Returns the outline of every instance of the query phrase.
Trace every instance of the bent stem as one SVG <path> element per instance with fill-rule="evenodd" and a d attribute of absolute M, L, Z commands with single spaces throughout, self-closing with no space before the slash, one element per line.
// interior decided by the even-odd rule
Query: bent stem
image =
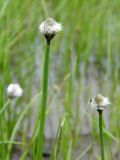
<path fill-rule="evenodd" d="M 10 99 L 8 99 L 6 103 L 4 105 L 0 111 L 0 115 L 3 113 L 10 102 Z"/>
<path fill-rule="evenodd" d="M 102 110 L 98 110 L 99 114 L 99 128 L 100 136 L 101 150 L 101 160 L 104 160 L 105 159 L 104 152 L 104 147 L 103 134 L 103 129 L 102 122 L 103 124 L 102 119 Z"/>
<path fill-rule="evenodd" d="M 50 44 L 47 44 L 47 46 L 45 56 L 44 65 L 43 80 L 43 87 L 42 98 L 42 102 L 40 108 L 41 106 L 40 121 L 40 125 L 38 135 L 37 151 L 36 154 L 36 160 L 42 160 L 43 143 L 44 130 L 45 120 L 46 107 L 47 103 L 47 98 L 48 82 L 48 78 L 49 62 L 49 56 L 50 48 Z"/>

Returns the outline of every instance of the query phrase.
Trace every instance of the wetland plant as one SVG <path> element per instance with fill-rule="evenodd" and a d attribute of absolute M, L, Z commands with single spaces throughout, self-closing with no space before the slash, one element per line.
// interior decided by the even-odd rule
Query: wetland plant
<path fill-rule="evenodd" d="M 9 84 L 8 88 L 7 86 L 7 94 L 9 98 L 4 105 L 0 111 L 0 114 L 2 114 L 12 99 L 19 97 L 21 97 L 23 93 L 23 91 L 19 84 L 15 83 L 17 84 L 10 83 L 12 84 Z"/>
<path fill-rule="evenodd" d="M 44 36 L 46 39 L 46 49 L 44 62 L 43 75 L 43 81 L 42 96 L 41 103 L 40 108 L 41 106 L 40 119 L 40 123 L 38 135 L 37 147 L 36 156 L 36 160 L 42 160 L 43 143 L 44 129 L 45 121 L 45 117 L 47 101 L 47 97 L 48 83 L 49 64 L 50 47 L 51 41 L 54 37 L 55 37 L 56 33 L 60 32 L 62 30 L 62 26 L 61 24 L 56 22 L 54 19 L 50 18 L 48 18 L 48 19 L 42 22 L 39 27 L 40 31 Z"/>
<path fill-rule="evenodd" d="M 99 114 L 99 126 L 100 138 L 101 152 L 101 160 L 105 160 L 104 147 L 103 131 L 103 120 L 102 115 L 103 111 L 106 107 L 107 106 L 111 103 L 110 102 L 108 98 L 106 97 L 101 96 L 103 95 L 98 94 L 97 96 L 90 100 L 91 106 L 92 107 L 96 109 L 97 109 L 97 110 Z"/>

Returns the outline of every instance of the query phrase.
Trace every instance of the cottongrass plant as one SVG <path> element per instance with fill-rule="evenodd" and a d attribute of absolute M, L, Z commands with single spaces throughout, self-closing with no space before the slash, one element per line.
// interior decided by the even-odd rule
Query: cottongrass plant
<path fill-rule="evenodd" d="M 106 107 L 107 106 L 111 103 L 110 102 L 108 98 L 103 96 L 99 94 L 97 96 L 90 100 L 91 106 L 92 107 L 96 109 L 97 109 L 97 110 L 99 114 L 99 128 L 100 136 L 101 150 L 101 160 L 105 160 L 104 147 L 103 132 L 103 127 L 102 123 L 103 125 L 102 119 L 102 115 L 103 111 Z"/>
<path fill-rule="evenodd" d="M 18 97 L 21 97 L 23 93 L 23 89 L 21 88 L 19 84 L 15 84 L 11 83 L 7 88 L 7 94 L 9 98 L 3 106 L 1 110 L 0 111 L 0 120 L 3 118 L 1 118 L 3 114 L 4 116 L 4 112 L 5 110 L 12 100 Z M 10 158 L 10 154 L 7 153 L 9 152 L 5 152 L 6 160 L 9 160 Z M 4 147 L 5 142 L 3 138 L 2 141 L 2 147 Z M 4 134 L 2 132 L 1 130 L 1 134 Z M 4 160 L 4 157 L 3 158 Z"/>
<path fill-rule="evenodd" d="M 48 19 L 42 22 L 39 27 L 40 31 L 44 36 L 46 39 L 46 49 L 44 62 L 43 75 L 43 81 L 42 96 L 41 107 L 40 105 L 41 109 L 40 118 L 40 123 L 38 135 L 37 147 L 36 156 L 36 160 L 42 160 L 43 146 L 44 127 L 45 123 L 45 116 L 46 110 L 47 98 L 48 82 L 49 63 L 49 59 L 50 49 L 51 40 L 55 37 L 56 33 L 60 32 L 62 30 L 62 26 L 61 24 L 56 22 L 54 19 L 50 18 L 48 18 Z"/>
<path fill-rule="evenodd" d="M 0 116 L 2 114 L 12 99 L 22 96 L 23 92 L 23 91 L 19 84 L 14 84 L 13 83 L 9 84 L 9 86 L 7 88 L 7 94 L 9 98 L 0 111 Z"/>

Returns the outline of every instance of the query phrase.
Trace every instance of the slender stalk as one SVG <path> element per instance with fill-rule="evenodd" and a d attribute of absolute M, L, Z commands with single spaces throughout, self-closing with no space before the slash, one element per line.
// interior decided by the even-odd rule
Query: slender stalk
<path fill-rule="evenodd" d="M 50 160 L 52 160 L 56 159 L 56 155 L 55 151 L 57 146 L 57 143 L 59 138 L 60 124 L 59 125 L 57 131 L 55 140 L 52 151 Z"/>
<path fill-rule="evenodd" d="M 14 141 L 16 133 L 18 129 L 19 128 L 22 121 L 28 111 L 32 106 L 33 102 L 37 99 L 35 98 L 38 98 L 39 94 L 38 94 L 34 97 L 33 97 L 26 107 L 24 109 L 18 118 L 18 119 L 12 131 L 9 141 Z M 12 147 L 12 143 L 8 144 L 8 150 L 6 154 L 6 160 L 9 160 L 10 158 L 11 151 Z"/>
<path fill-rule="evenodd" d="M 1 125 L 0 134 L 0 143 L 1 141 L 0 146 L 0 154 L 2 159 L 4 160 L 5 158 L 5 148 L 4 143 L 2 143 L 4 140 L 4 135 L 3 137 L 4 133 L 2 132 L 4 132 L 3 128 L 4 124 L 4 113 L 3 113 L 7 107 L 10 102 L 10 99 L 8 99 L 1 109 L 0 112 L 0 120 L 1 124 L 0 127 Z"/>
<path fill-rule="evenodd" d="M 8 100 L 4 105 L 0 111 L 0 116 L 2 114 L 10 102 L 10 99 L 8 99 Z"/>
<path fill-rule="evenodd" d="M 102 110 L 98 110 L 99 114 L 99 128 L 100 136 L 101 150 L 101 160 L 105 160 L 104 151 L 104 147 L 103 134 L 103 129 L 102 122 L 103 124 L 102 119 Z"/>
<path fill-rule="evenodd" d="M 58 159 L 57 158 L 57 157 L 59 150 L 60 146 L 59 144 L 57 149 L 57 143 L 61 144 L 59 143 L 61 139 L 62 128 L 63 129 L 65 121 L 66 121 L 66 114 L 65 116 L 59 124 L 57 131 L 55 140 L 52 151 L 50 160 Z M 57 150 L 57 153 L 55 153 L 55 150 Z"/>
<path fill-rule="evenodd" d="M 38 136 L 37 150 L 36 155 L 36 160 L 42 160 L 43 142 L 44 131 L 45 119 L 46 108 L 47 102 L 47 98 L 48 82 L 48 78 L 49 62 L 49 57 L 50 47 L 50 43 L 47 43 L 47 46 L 45 56 L 44 65 L 43 80 L 43 85 L 42 100 L 41 106 L 40 121 L 40 126 Z"/>

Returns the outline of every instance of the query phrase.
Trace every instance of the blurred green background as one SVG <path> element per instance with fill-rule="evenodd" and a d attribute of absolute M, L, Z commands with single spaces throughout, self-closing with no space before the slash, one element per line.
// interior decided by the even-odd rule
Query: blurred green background
<path fill-rule="evenodd" d="M 111 0 L 70 0 L 72 1 L 64 0 L 0 0 L 0 107 L 2 107 L 7 100 L 6 89 L 9 83 L 14 82 L 20 83 L 20 84 L 24 90 L 24 96 L 12 103 L 1 117 L 1 123 L 0 121 L 1 131 L 1 140 L 9 140 L 17 123 L 19 118 L 25 110 L 30 102 L 30 105 L 19 125 L 13 138 L 22 142 L 28 143 L 28 139 L 32 137 L 33 131 L 38 132 L 34 128 L 39 107 L 39 100 L 41 96 L 43 63 L 45 47 L 45 40 L 39 29 L 40 23 L 48 17 L 52 17 L 63 25 L 63 31 L 52 41 L 50 58 L 48 103 L 46 116 L 45 139 L 54 141 L 59 124 L 66 114 L 68 115 L 63 130 L 60 142 L 62 147 L 59 148 L 60 155 L 65 155 L 61 158 L 66 160 L 92 159 L 100 159 L 99 155 L 98 118 L 96 111 L 91 110 L 89 103 L 89 99 L 99 93 L 110 98 L 111 103 L 110 107 L 105 110 L 104 114 L 105 124 L 105 129 L 104 133 L 106 146 L 106 160 L 119 160 L 120 158 L 119 152 L 120 142 L 120 124 L 119 120 L 120 114 L 120 87 L 119 83 L 120 79 L 120 16 L 119 12 L 120 0 Z M 19 160 L 26 150 L 20 146 L 13 145 L 11 155 L 17 154 Z M 32 154 L 33 147 L 30 146 L 28 151 L 25 157 Z M 6 153 L 7 144 L 4 149 L 0 149 L 0 154 Z M 14 160 L 13 155 L 11 159 Z"/>

